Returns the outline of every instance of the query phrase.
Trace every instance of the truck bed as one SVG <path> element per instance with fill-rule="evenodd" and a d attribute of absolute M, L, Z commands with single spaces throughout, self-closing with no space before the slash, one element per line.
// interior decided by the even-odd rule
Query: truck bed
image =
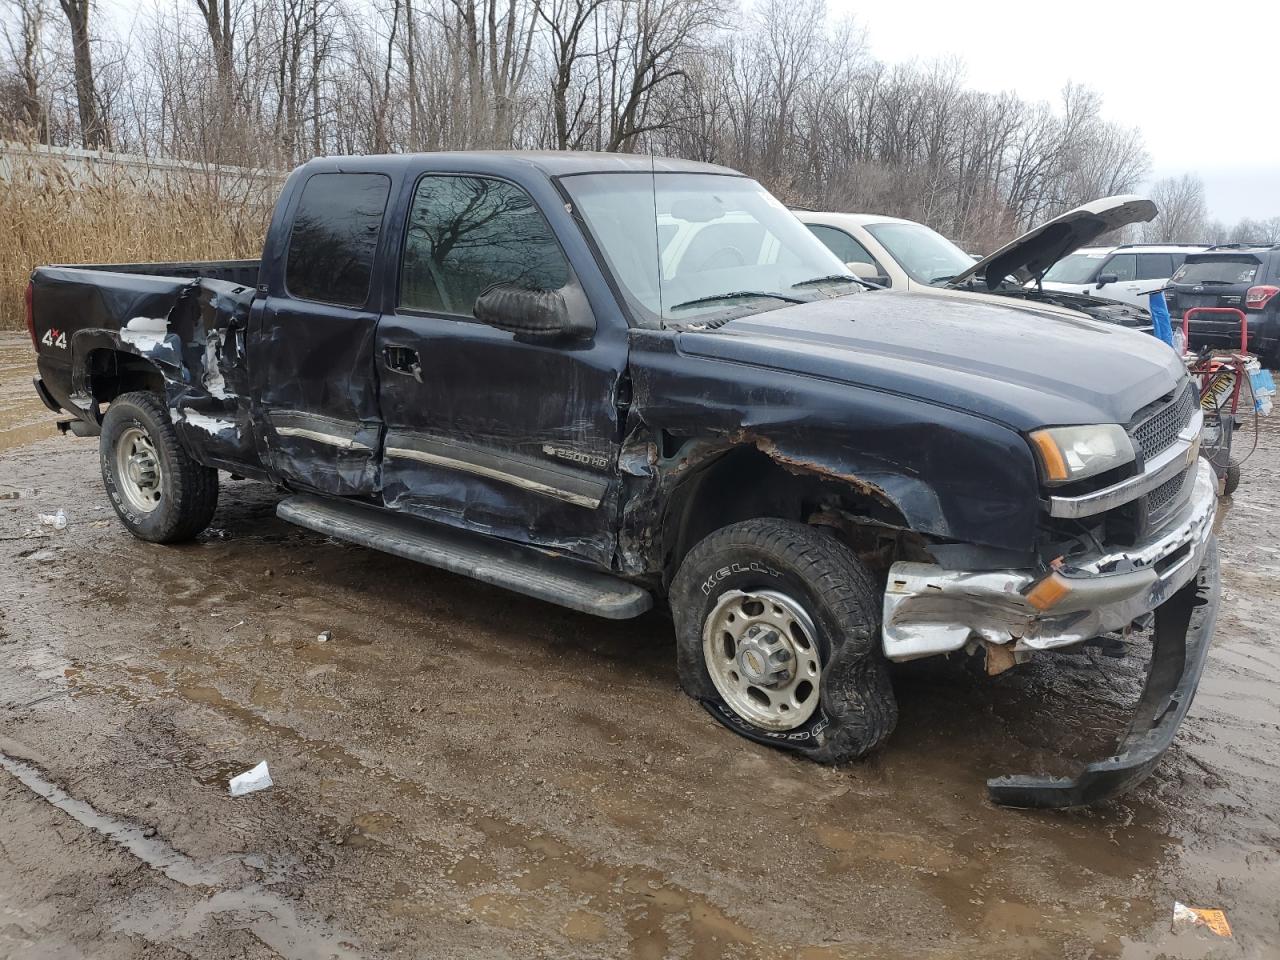
<path fill-rule="evenodd" d="M 257 287 L 261 259 L 239 260 L 153 262 L 104 264 L 64 264 L 58 266 L 70 269 L 86 270 L 165 277 L 216 279 L 251 287 Z"/>

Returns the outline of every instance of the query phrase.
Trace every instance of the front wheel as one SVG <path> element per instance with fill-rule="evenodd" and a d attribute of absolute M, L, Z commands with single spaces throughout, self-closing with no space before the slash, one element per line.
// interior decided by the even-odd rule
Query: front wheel
<path fill-rule="evenodd" d="M 722 723 L 748 739 L 797 751 L 823 763 L 835 763 L 860 758 L 885 740 L 896 723 L 897 711 L 886 665 L 878 646 L 880 606 L 872 577 L 851 550 L 823 530 L 793 522 L 764 517 L 733 524 L 711 534 L 689 551 L 672 583 L 671 604 L 677 635 L 678 670 L 682 687 Z"/>
<path fill-rule="evenodd" d="M 217 471 L 193 460 L 182 446 L 163 402 L 154 394 L 135 391 L 112 400 L 104 418 L 100 439 L 100 458 L 104 484 L 119 518 L 134 536 L 150 542 L 171 543 L 190 540 L 206 528 L 216 510 L 218 491 Z"/>

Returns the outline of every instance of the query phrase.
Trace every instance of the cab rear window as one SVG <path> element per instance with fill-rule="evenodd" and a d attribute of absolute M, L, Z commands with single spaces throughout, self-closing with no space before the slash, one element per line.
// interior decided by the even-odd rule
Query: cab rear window
<path fill-rule="evenodd" d="M 286 286 L 292 297 L 352 307 L 362 306 L 368 301 L 373 263 L 390 189 L 390 178 L 380 174 L 323 173 L 311 176 L 306 182 L 295 214 L 288 247 L 286 271 Z"/>
<path fill-rule="evenodd" d="M 1199 284 L 1203 283 L 1218 284 L 1250 284 L 1255 280 L 1260 263 L 1256 258 L 1249 256 L 1222 256 L 1209 258 L 1203 257 L 1189 258 L 1171 279 L 1176 283 Z"/>

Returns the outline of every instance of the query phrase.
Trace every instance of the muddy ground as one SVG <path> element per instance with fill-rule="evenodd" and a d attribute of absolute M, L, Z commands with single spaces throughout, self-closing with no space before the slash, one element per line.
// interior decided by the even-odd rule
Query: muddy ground
<path fill-rule="evenodd" d="M 100 486 L 95 441 L 58 437 L 30 391 L 30 345 L 5 334 L 0 354 L 0 957 L 264 957 L 635 958 L 1280 957 L 1280 657 L 1275 644 L 1280 546 L 1280 432 L 1265 433 L 1221 525 L 1226 595 L 1213 652 L 1191 715 L 1157 773 L 1130 796 L 1084 812 L 1032 813 L 995 808 L 983 797 L 985 776 L 1052 769 L 1060 752 L 1092 758 L 1121 726 L 1142 677 L 1142 644 L 1125 660 L 1085 654 L 1051 656 L 989 681 L 947 660 L 894 670 L 902 720 L 886 749 L 864 764 L 829 770 L 735 738 L 677 690 L 670 625 L 661 616 L 611 624 L 298 530 L 274 518 L 275 491 L 226 478 L 214 526 L 196 544 L 174 548 L 138 543 L 117 523 Z M 1235 937 L 1171 929 L 1173 901 L 1226 909 Z M 233 800 L 226 779 L 265 759 L 275 788 Z M 70 523 L 56 532 L 36 520 L 62 507 Z"/>

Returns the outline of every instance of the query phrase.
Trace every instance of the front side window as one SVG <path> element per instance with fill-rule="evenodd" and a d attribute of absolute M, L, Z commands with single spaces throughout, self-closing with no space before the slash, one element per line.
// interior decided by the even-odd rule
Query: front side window
<path fill-rule="evenodd" d="M 808 228 L 816 236 L 844 263 L 862 263 L 878 267 L 874 259 L 861 243 L 844 231 L 830 226 L 818 224 L 808 224 Z"/>
<path fill-rule="evenodd" d="M 478 297 L 492 286 L 506 283 L 533 290 L 557 290 L 569 283 L 569 267 L 550 227 L 529 194 L 511 183 L 482 177 L 437 175 L 424 177 L 417 186 L 409 216 L 400 283 L 400 304 L 403 308 L 471 317 Z"/>
<path fill-rule="evenodd" d="M 1132 281 L 1137 278 L 1136 272 L 1137 267 L 1135 254 L 1119 254 L 1111 258 L 1100 273 L 1114 275 L 1119 282 Z"/>
<path fill-rule="evenodd" d="M 928 285 L 941 285 L 972 267 L 975 261 L 951 241 L 925 225 L 912 222 L 882 222 L 866 224 L 866 229 L 885 249 L 912 279 Z"/>
<path fill-rule="evenodd" d="M 1097 274 L 1105 258 L 1105 254 L 1089 253 L 1074 253 L 1056 262 L 1044 275 L 1043 281 L 1068 284 L 1084 284 L 1091 283 Z"/>
<path fill-rule="evenodd" d="M 325 173 L 312 175 L 305 183 L 294 217 L 288 247 L 286 269 L 286 287 L 291 295 L 298 298 L 351 307 L 362 307 L 368 300 L 373 264 L 390 189 L 390 178 L 380 174 Z"/>
<path fill-rule="evenodd" d="M 756 182 L 742 177 L 710 173 L 601 173 L 566 176 L 560 180 L 629 304 L 642 317 L 699 323 L 715 315 L 755 313 L 797 302 L 846 295 L 863 288 L 844 266 L 794 215 Z"/>

